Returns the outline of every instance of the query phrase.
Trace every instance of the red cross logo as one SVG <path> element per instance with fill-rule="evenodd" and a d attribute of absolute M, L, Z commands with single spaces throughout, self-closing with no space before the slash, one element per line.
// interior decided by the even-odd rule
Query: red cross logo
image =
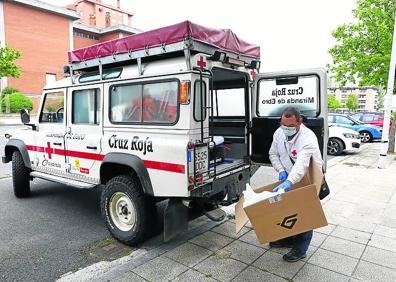
<path fill-rule="evenodd" d="M 291 153 L 293 157 L 296 157 L 297 156 L 297 152 L 295 148 L 294 151 L 293 149 Z"/>
<path fill-rule="evenodd" d="M 250 73 L 253 79 L 255 78 L 257 74 L 255 70 L 253 69 Z"/>
<path fill-rule="evenodd" d="M 206 66 L 206 62 L 203 57 L 204 56 L 200 56 L 200 58 L 197 62 L 197 65 L 202 69 L 204 69 Z"/>
<path fill-rule="evenodd" d="M 52 158 L 52 154 L 54 153 L 53 150 L 54 149 L 50 147 L 50 142 L 47 142 L 47 147 L 45 149 L 45 153 L 49 154 L 48 155 L 49 160 L 50 159 Z"/>

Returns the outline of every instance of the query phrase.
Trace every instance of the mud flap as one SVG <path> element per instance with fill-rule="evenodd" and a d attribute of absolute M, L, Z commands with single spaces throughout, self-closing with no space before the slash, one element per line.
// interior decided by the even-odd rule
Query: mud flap
<path fill-rule="evenodd" d="M 170 198 L 164 213 L 164 241 L 168 241 L 175 237 L 179 234 L 187 231 L 188 227 L 188 209 L 182 202 L 181 198 Z"/>

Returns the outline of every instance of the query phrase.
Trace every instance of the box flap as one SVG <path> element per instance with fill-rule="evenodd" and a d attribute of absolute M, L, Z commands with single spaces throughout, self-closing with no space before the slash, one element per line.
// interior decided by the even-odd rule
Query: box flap
<path fill-rule="evenodd" d="M 324 175 L 323 174 L 322 170 L 321 170 L 313 159 L 314 158 L 311 158 L 308 173 L 310 181 L 310 183 L 315 185 L 317 192 L 319 193 L 323 180 Z"/>
<path fill-rule="evenodd" d="M 243 206 L 244 202 L 244 197 L 242 196 L 238 202 L 235 207 L 235 212 L 236 230 L 236 234 L 238 234 L 241 229 L 248 223 L 249 219 L 247 215 L 244 210 Z"/>

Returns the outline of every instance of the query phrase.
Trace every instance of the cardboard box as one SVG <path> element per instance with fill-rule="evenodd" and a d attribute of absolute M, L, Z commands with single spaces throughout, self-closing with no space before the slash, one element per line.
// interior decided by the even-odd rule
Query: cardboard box
<path fill-rule="evenodd" d="M 323 178 L 323 173 L 316 164 L 311 160 L 309 170 L 300 182 L 295 184 L 291 190 L 247 207 L 243 208 L 244 199 L 242 196 L 235 208 L 236 226 L 236 232 L 238 233 L 246 223 L 250 220 L 259 241 L 262 244 L 277 240 L 317 228 L 325 226 L 328 224 L 321 205 L 318 195 Z M 271 191 L 281 182 L 277 182 L 254 190 L 258 193 L 265 191 Z"/>

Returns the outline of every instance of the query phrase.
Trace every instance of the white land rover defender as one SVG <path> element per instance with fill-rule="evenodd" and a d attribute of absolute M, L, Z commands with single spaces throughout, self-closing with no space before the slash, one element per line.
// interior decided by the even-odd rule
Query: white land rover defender
<path fill-rule="evenodd" d="M 324 159 L 326 158 L 327 128 L 326 72 L 320 69 L 278 73 L 257 74 L 260 66 L 259 47 L 242 41 L 232 31 L 211 29 L 187 22 L 99 44 L 70 52 L 64 79 L 46 85 L 43 91 L 38 119 L 31 124 L 28 111 L 21 110 L 21 120 L 28 127 L 6 133 L 8 139 L 2 162 L 12 162 L 13 189 L 16 197 L 28 197 L 30 192 L 30 181 L 36 177 L 80 188 L 102 187 L 101 202 L 102 216 L 111 234 L 121 242 L 133 245 L 145 240 L 156 212 L 156 201 L 167 200 L 164 218 L 164 232 L 166 240 L 186 229 L 188 222 L 186 203 L 193 202 L 204 209 L 211 205 L 229 205 L 237 201 L 258 165 L 270 164 L 268 153 L 273 134 L 279 125 L 279 114 L 285 106 L 294 105 L 300 109 L 307 119 L 305 124 L 317 134 Z M 223 218 L 218 210 L 215 214 L 207 213 L 214 220 Z"/>

